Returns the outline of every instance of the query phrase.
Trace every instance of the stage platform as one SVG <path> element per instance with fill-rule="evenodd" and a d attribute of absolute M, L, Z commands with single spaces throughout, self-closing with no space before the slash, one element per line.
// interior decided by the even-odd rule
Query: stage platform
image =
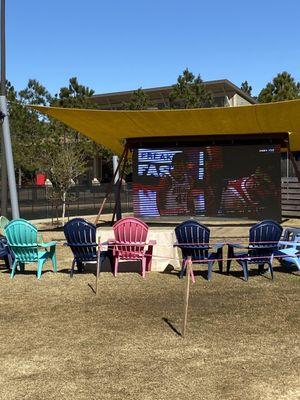
<path fill-rule="evenodd" d="M 175 236 L 174 228 L 168 227 L 151 227 L 149 230 L 148 237 L 147 241 L 152 240 L 156 240 L 157 244 L 153 248 L 153 254 L 151 270 L 154 271 L 163 271 L 167 268 L 173 267 L 175 269 L 180 269 L 180 255 L 177 248 L 172 247 L 175 241 L 176 241 Z M 105 243 L 108 239 L 112 239 L 114 237 L 112 228 L 105 227 L 103 228 L 98 228 L 97 232 L 101 239 L 101 242 Z"/>
<path fill-rule="evenodd" d="M 153 257 L 151 270 L 161 272 L 167 269 L 173 269 L 180 270 L 181 266 L 181 252 L 178 248 L 174 248 L 173 245 L 176 241 L 175 232 L 174 230 L 176 225 L 170 226 L 157 226 L 156 224 L 153 226 L 149 226 L 148 240 L 156 240 L 157 244 L 153 247 Z M 220 223 L 216 224 L 215 220 L 211 225 L 206 220 L 206 224 L 211 229 L 211 244 L 223 242 L 242 242 L 247 243 L 249 228 L 253 223 L 245 222 L 245 221 L 228 225 Z M 114 236 L 112 227 L 102 226 L 97 229 L 97 235 L 101 237 L 101 242 L 105 242 L 109 239 L 113 239 Z M 224 248 L 224 255 L 227 251 L 227 248 Z"/>

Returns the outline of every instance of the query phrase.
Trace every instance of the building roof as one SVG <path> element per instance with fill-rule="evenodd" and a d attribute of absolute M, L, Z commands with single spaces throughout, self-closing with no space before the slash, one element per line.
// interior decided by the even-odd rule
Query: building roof
<path fill-rule="evenodd" d="M 289 133 L 289 140 L 292 151 L 300 151 L 300 100 L 292 100 L 283 102 L 251 105 L 238 107 L 223 107 L 200 109 L 160 110 L 140 110 L 136 111 L 124 110 L 105 110 L 56 108 L 37 106 L 30 106 L 48 116 L 53 117 L 94 140 L 96 142 L 110 149 L 118 155 L 122 152 L 126 139 L 139 138 L 180 136 L 216 136 L 221 135 L 225 136 L 234 135 L 265 134 L 269 133 L 276 134 Z"/>
<path fill-rule="evenodd" d="M 255 104 L 257 102 L 254 98 L 243 91 L 237 86 L 225 78 L 220 80 L 205 81 L 204 84 L 213 94 L 216 93 L 226 95 L 231 92 L 236 93 L 246 100 L 251 104 Z M 135 90 L 116 92 L 100 94 L 96 94 L 91 97 L 92 101 L 103 106 L 109 104 L 110 102 L 117 103 L 121 103 L 126 101 L 130 98 L 134 91 Z M 149 95 L 162 94 L 168 95 L 171 91 L 173 87 L 171 84 L 170 86 L 166 86 L 150 88 L 143 89 L 143 91 Z"/>

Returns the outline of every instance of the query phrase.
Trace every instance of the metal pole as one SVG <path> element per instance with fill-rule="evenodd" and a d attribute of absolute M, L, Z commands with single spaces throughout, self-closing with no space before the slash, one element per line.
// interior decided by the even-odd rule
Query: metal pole
<path fill-rule="evenodd" d="M 4 116 L 2 127 L 3 139 L 5 154 L 6 161 L 8 182 L 9 188 L 12 213 L 12 218 L 19 218 L 19 209 L 15 175 L 13 159 L 9 124 L 7 107 L 6 92 L 6 75 L 5 44 L 5 0 L 1 0 L 1 84 L 0 91 L 1 89 L 0 102 L 0 108 Z"/>
<path fill-rule="evenodd" d="M 125 150 L 125 154 L 123 158 L 123 164 L 121 172 L 121 174 L 119 173 L 120 169 L 118 170 L 119 180 L 115 185 L 115 205 L 113 213 L 112 222 L 113 224 L 114 222 L 115 216 L 117 217 L 117 221 L 121 219 L 122 217 L 121 197 L 121 193 L 122 181 L 128 157 L 128 148 L 126 145 Z M 121 163 L 122 159 L 118 162 Z"/>
<path fill-rule="evenodd" d="M 289 157 L 290 159 L 289 151 L 289 147 L 287 150 L 287 161 L 286 165 L 287 171 L 286 175 L 287 181 L 286 180 L 287 185 L 286 186 L 287 190 L 286 197 L 288 201 L 289 199 Z"/>
<path fill-rule="evenodd" d="M 105 204 L 112 191 L 114 184 L 115 178 L 119 171 L 121 163 L 124 158 L 125 154 L 127 150 L 127 146 L 126 144 L 116 170 L 110 183 L 106 192 L 106 194 L 103 200 L 98 213 L 95 220 L 94 224 L 97 225 L 103 210 Z"/>
<path fill-rule="evenodd" d="M 116 184 L 118 182 L 119 178 L 118 166 L 119 162 L 119 157 L 116 155 L 114 155 L 113 158 L 113 173 L 115 177 L 114 180 L 114 184 Z"/>
<path fill-rule="evenodd" d="M 1 140 L 1 214 L 7 217 L 7 189 L 8 191 L 7 182 L 7 173 L 6 164 L 3 134 Z M 5 19 L 5 4 L 4 0 L 1 0 L 1 81 L 0 86 L 1 94 L 5 94 L 6 85 L 5 78 Z"/>
<path fill-rule="evenodd" d="M 7 204 L 7 188 L 8 190 L 7 176 L 6 161 L 5 156 L 4 141 L 3 136 L 2 134 L 1 141 L 1 214 L 5 216 L 7 216 L 8 211 Z"/>
<path fill-rule="evenodd" d="M 120 179 L 120 175 L 118 167 L 119 161 L 119 157 L 115 155 L 113 157 L 113 172 L 115 177 L 114 182 L 114 190 L 115 206 L 112 219 L 112 224 L 114 221 L 115 213 L 117 213 L 117 220 L 121 219 L 120 214 L 120 197 L 118 191 L 118 184 Z"/>

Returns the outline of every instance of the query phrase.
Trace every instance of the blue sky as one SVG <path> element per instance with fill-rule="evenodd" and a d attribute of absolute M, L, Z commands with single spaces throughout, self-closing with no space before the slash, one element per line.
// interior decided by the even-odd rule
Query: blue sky
<path fill-rule="evenodd" d="M 167 0 L 87 0 L 83 1 L 75 0 L 6 0 L 7 70 L 7 77 L 18 90 L 24 88 L 29 78 L 36 78 L 53 94 L 68 82 L 69 77 L 78 76 L 79 82 L 94 89 L 96 93 L 110 92 L 174 84 L 178 75 L 187 67 L 196 74 L 200 73 L 204 80 L 227 78 L 239 86 L 244 79 L 249 81 L 255 94 L 280 71 L 287 70 L 300 82 L 300 0 L 256 0 L 248 1 L 212 0 L 208 1 L 194 0 L 189 1 Z"/>

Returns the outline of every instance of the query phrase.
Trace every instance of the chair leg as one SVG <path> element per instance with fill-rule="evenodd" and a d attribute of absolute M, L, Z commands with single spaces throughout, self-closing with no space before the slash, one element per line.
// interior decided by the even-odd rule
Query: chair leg
<path fill-rule="evenodd" d="M 113 273 L 114 262 L 114 258 L 113 254 L 111 250 L 108 250 L 107 255 L 108 258 L 110 263 L 111 271 Z"/>
<path fill-rule="evenodd" d="M 151 271 L 152 258 L 153 252 L 153 246 L 149 246 L 149 247 L 145 254 L 146 256 L 146 271 Z"/>
<path fill-rule="evenodd" d="M 11 270 L 12 266 L 11 256 L 8 254 L 8 255 L 4 257 L 4 259 L 5 265 L 7 269 Z"/>
<path fill-rule="evenodd" d="M 39 258 L 38 263 L 37 278 L 40 279 L 42 274 L 42 269 L 45 262 L 45 260 L 44 259 L 40 259 Z"/>
<path fill-rule="evenodd" d="M 226 273 L 229 274 L 230 273 L 231 261 L 233 260 L 227 260 Z"/>
<path fill-rule="evenodd" d="M 147 261 L 145 257 L 141 260 L 142 264 L 142 277 L 145 278 L 146 272 L 146 265 Z"/>
<path fill-rule="evenodd" d="M 207 278 L 209 282 L 211 280 L 213 265 L 214 262 L 213 261 L 209 261 L 208 264 L 208 273 Z"/>
<path fill-rule="evenodd" d="M 222 248 L 218 250 L 216 255 L 218 260 L 219 271 L 222 275 L 223 271 L 223 250 Z"/>
<path fill-rule="evenodd" d="M 184 274 L 186 269 L 187 261 L 187 259 L 183 259 L 182 264 L 182 266 L 179 277 L 181 279 L 183 279 Z"/>
<path fill-rule="evenodd" d="M 243 261 L 242 264 L 242 266 L 244 274 L 244 280 L 247 281 L 248 281 L 248 275 L 249 277 L 248 268 L 248 263 L 247 261 Z"/>
<path fill-rule="evenodd" d="M 222 275 L 223 271 L 223 261 L 222 260 L 218 260 L 219 271 Z"/>
<path fill-rule="evenodd" d="M 79 262 L 76 262 L 78 272 L 80 272 L 80 274 L 83 270 L 83 263 L 81 261 L 77 261 Z"/>
<path fill-rule="evenodd" d="M 114 268 L 114 275 L 116 278 L 118 271 L 118 267 L 119 261 L 118 257 L 115 257 Z"/>
<path fill-rule="evenodd" d="M 294 261 L 296 266 L 299 272 L 300 270 L 300 261 L 298 257 L 295 257 L 295 261 Z"/>
<path fill-rule="evenodd" d="M 56 253 L 53 253 L 52 257 L 51 258 L 53 269 L 54 272 L 57 272 L 57 262 Z"/>
<path fill-rule="evenodd" d="M 273 260 L 271 260 L 268 264 L 269 266 L 269 270 L 271 275 L 271 279 L 274 280 L 274 274 L 273 267 L 272 263 L 273 265 Z"/>
<path fill-rule="evenodd" d="M 101 270 L 104 260 L 105 262 L 106 257 L 108 257 L 107 252 L 102 252 L 100 253 L 99 266 L 99 276 L 100 274 Z"/>
<path fill-rule="evenodd" d="M 260 264 L 258 264 L 258 270 L 259 274 L 263 274 L 264 272 L 264 263 Z"/>
<path fill-rule="evenodd" d="M 74 258 L 73 260 L 70 272 L 70 277 L 72 278 L 74 274 L 74 270 L 76 261 Z"/>
<path fill-rule="evenodd" d="M 234 253 L 233 248 L 229 246 L 227 256 L 227 260 L 226 273 L 229 274 L 232 260 L 233 256 L 234 258 Z"/>
<path fill-rule="evenodd" d="M 24 273 L 25 269 L 25 263 L 23 263 L 19 262 L 20 272 L 23 273 Z"/>
<path fill-rule="evenodd" d="M 11 252 L 9 252 L 7 257 L 10 271 L 12 268 L 12 266 L 16 258 L 14 254 Z"/>
<path fill-rule="evenodd" d="M 12 279 L 14 278 L 15 272 L 17 265 L 18 261 L 15 259 L 12 266 L 10 277 Z"/>

